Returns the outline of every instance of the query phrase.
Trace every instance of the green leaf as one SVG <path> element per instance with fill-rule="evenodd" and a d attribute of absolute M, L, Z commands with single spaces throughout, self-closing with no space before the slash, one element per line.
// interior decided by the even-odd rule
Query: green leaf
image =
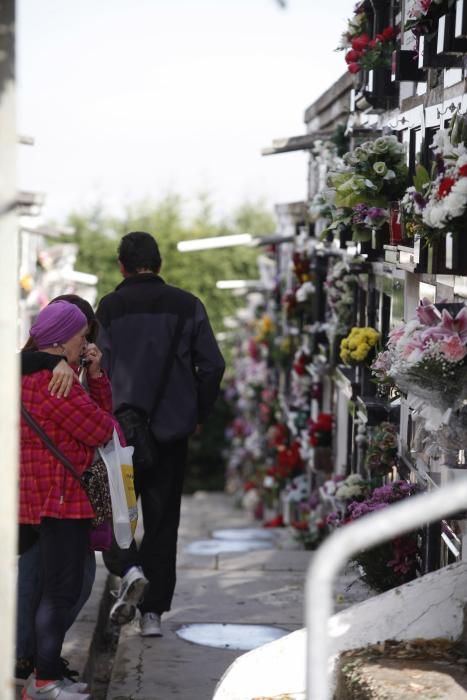
<path fill-rule="evenodd" d="M 431 178 L 426 168 L 421 165 L 416 165 L 416 172 L 413 178 L 413 183 L 416 191 L 422 193 L 424 185 L 430 182 Z"/>

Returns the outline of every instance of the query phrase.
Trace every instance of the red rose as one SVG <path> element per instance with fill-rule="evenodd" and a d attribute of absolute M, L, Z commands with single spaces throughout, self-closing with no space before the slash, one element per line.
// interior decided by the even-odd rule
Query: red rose
<path fill-rule="evenodd" d="M 358 62 L 361 56 L 362 55 L 360 51 L 357 51 L 353 49 L 351 49 L 346 53 L 345 58 L 345 59 L 348 64 L 351 63 Z"/>
<path fill-rule="evenodd" d="M 438 190 L 438 196 L 441 198 L 447 196 L 450 192 L 452 188 L 455 183 L 455 179 L 450 177 L 445 177 L 440 183 Z"/>
<path fill-rule="evenodd" d="M 370 40 L 370 38 L 367 34 L 363 34 L 359 36 L 354 38 L 351 43 L 352 48 L 358 51 L 363 51 L 367 47 Z"/>
<path fill-rule="evenodd" d="M 368 47 L 370 49 L 374 49 L 377 45 L 378 43 L 376 39 L 373 39 L 369 42 Z"/>
<path fill-rule="evenodd" d="M 463 177 L 467 177 L 467 165 L 464 165 L 459 168 L 459 175 Z"/>
<path fill-rule="evenodd" d="M 350 63 L 348 66 L 348 71 L 353 74 L 354 74 L 358 73 L 361 69 L 360 65 L 357 63 Z"/>

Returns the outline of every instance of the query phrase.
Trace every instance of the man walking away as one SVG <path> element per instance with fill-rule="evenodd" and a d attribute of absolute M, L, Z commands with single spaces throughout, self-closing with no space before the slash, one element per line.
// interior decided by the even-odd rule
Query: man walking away
<path fill-rule="evenodd" d="M 135 489 L 141 499 L 144 533 L 139 550 L 134 542 L 128 550 L 120 550 L 116 544 L 103 557 L 109 572 L 122 578 L 119 594 L 110 612 L 111 621 L 119 625 L 133 620 L 138 607 L 141 613 L 141 635 L 146 636 L 161 636 L 161 614 L 170 609 L 176 581 L 176 552 L 182 490 L 187 453 L 188 438 L 206 418 L 215 403 L 225 366 L 205 309 L 200 300 L 188 292 L 166 284 L 159 275 L 161 259 L 157 243 L 148 232 L 133 232 L 123 236 L 118 250 L 120 269 L 124 279 L 113 292 L 101 298 L 96 314 L 101 327 L 97 343 L 103 354 L 102 364 L 109 373 L 112 386 L 114 411 L 124 430 L 128 443 L 134 445 Z"/>

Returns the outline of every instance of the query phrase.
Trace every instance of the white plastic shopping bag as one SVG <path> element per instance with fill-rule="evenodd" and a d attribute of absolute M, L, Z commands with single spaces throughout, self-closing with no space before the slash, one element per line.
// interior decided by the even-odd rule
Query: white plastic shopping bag
<path fill-rule="evenodd" d="M 107 468 L 113 515 L 113 529 L 116 542 L 123 549 L 129 548 L 133 539 L 137 524 L 138 513 L 134 483 L 132 456 L 134 448 L 130 446 L 122 447 L 116 429 L 114 429 L 112 437 L 105 446 L 99 448 L 100 454 Z"/>

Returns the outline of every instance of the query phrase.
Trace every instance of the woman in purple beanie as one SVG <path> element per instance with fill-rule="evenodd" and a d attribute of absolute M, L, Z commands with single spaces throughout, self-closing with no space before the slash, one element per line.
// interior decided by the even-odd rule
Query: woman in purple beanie
<path fill-rule="evenodd" d="M 22 419 L 21 424 L 20 498 L 19 522 L 37 527 L 39 534 L 41 565 L 42 591 L 35 619 L 36 639 L 35 675 L 30 677 L 23 691 L 23 700 L 84 700 L 88 697 L 85 684 L 76 683 L 64 678 L 61 651 L 70 608 L 76 603 L 81 591 L 91 523 L 94 513 L 86 493 L 79 482 L 52 453 L 33 429 Z M 106 442 L 113 433 L 114 421 L 111 411 L 111 393 L 109 381 L 100 368 L 101 353 L 95 345 L 87 343 L 88 324 L 86 317 L 78 307 L 65 301 L 56 301 L 43 309 L 29 331 L 38 350 L 64 357 L 72 367 L 77 367 L 82 355 L 89 362 L 87 372 L 89 394 L 85 391 L 76 377 L 66 400 L 51 395 L 48 389 L 52 370 L 45 369 L 22 377 L 22 403 L 52 441 L 68 457 L 80 475 L 92 463 L 96 448 Z"/>
<path fill-rule="evenodd" d="M 18 536 L 18 566 L 17 585 L 15 682 L 22 686 L 34 670 L 35 640 L 35 616 L 41 593 L 40 550 L 37 529 L 32 525 L 20 525 Z M 26 376 L 48 368 L 52 373 L 49 389 L 52 395 L 67 397 L 74 381 L 75 372 L 63 357 L 38 351 L 33 339 L 30 336 L 21 352 L 21 374 Z M 78 601 L 69 611 L 67 627 L 71 627 L 90 595 L 95 578 L 96 564 L 94 549 L 89 548 L 86 559 L 83 586 Z M 87 341 L 87 350 L 91 352 L 97 336 L 97 323 L 91 304 L 83 298 L 74 294 L 66 294 L 55 298 L 50 303 L 60 300 L 74 304 L 85 314 L 88 326 Z M 71 668 L 67 660 L 62 658 L 65 676 L 76 681 L 79 673 Z M 84 367 L 79 373 L 80 382 L 86 387 L 86 369 Z"/>

